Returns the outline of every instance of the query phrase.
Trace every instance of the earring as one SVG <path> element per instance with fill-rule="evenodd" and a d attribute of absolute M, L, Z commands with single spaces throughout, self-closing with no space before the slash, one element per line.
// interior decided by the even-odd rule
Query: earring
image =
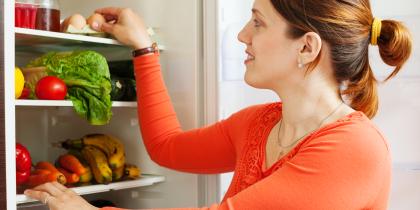
<path fill-rule="evenodd" d="M 304 64 L 302 63 L 298 63 L 298 68 L 303 68 L 304 66 Z"/>
<path fill-rule="evenodd" d="M 299 56 L 298 61 L 298 68 L 303 68 L 304 66 L 304 65 L 301 58 Z"/>

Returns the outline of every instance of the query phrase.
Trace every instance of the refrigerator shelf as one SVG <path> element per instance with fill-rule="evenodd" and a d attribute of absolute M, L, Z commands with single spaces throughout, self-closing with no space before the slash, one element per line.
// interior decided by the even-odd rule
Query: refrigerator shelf
<path fill-rule="evenodd" d="M 93 185 L 80 187 L 76 187 L 72 188 L 77 194 L 82 195 L 92 194 L 110 191 L 113 190 L 118 190 L 134 188 L 148 186 L 165 181 L 165 177 L 156 175 L 143 174 L 142 177 L 136 180 L 131 180 L 112 183 L 106 185 L 104 184 Z M 22 194 L 18 194 L 17 196 L 16 194 L 16 200 L 17 204 L 23 204 L 27 203 L 38 202 Z"/>
<path fill-rule="evenodd" d="M 93 50 L 101 53 L 109 60 L 120 60 L 131 59 L 131 49 L 128 47 L 123 45 L 115 39 L 82 35 L 57 32 L 54 32 L 39 30 L 14 27 L 15 35 L 15 46 L 17 55 L 22 56 L 26 56 L 21 54 L 22 53 L 36 54 L 45 53 L 53 51 L 62 51 L 85 50 Z M 160 51 L 164 51 L 165 47 L 159 44 Z"/>
<path fill-rule="evenodd" d="M 23 28 L 15 27 L 16 44 L 19 46 L 24 45 L 31 46 L 39 44 L 72 44 L 85 42 L 86 43 L 92 43 L 113 45 L 122 46 L 119 42 L 113 39 L 107 38 L 98 37 L 82 35 L 65 33 L 39 30 Z"/>
<path fill-rule="evenodd" d="M 23 106 L 21 107 L 28 106 L 34 106 L 53 107 L 71 107 L 73 106 L 72 101 L 68 100 L 34 100 L 16 99 L 15 102 L 15 106 Z M 124 101 L 113 101 L 112 103 L 112 107 L 117 107 L 136 108 L 137 106 L 137 102 L 135 101 L 126 102 Z"/>

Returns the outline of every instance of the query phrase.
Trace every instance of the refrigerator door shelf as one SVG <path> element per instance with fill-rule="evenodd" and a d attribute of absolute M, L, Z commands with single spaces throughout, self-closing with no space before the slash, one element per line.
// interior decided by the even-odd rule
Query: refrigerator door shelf
<path fill-rule="evenodd" d="M 92 194 L 110 191 L 113 190 L 118 190 L 134 188 L 148 186 L 165 181 L 165 177 L 164 176 L 152 175 L 147 174 L 147 175 L 143 174 L 141 178 L 136 180 L 133 180 L 117 182 L 108 184 L 101 184 L 88 186 L 78 187 L 72 188 L 77 194 L 82 195 Z M 25 195 L 21 194 L 20 194 L 16 196 L 17 205 L 18 204 L 23 204 L 27 203 L 38 202 L 37 201 L 30 198 Z"/>

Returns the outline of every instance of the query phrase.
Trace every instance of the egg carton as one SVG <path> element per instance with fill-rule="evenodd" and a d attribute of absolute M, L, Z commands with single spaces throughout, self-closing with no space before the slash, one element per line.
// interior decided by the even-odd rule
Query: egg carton
<path fill-rule="evenodd" d="M 104 32 L 100 32 L 92 29 L 89 25 L 85 25 L 82 29 L 79 29 L 75 27 L 72 25 L 68 25 L 67 29 L 63 32 L 67 33 L 85 35 L 99 37 L 111 37 L 110 34 Z M 149 36 L 153 37 L 156 35 L 155 31 L 152 27 L 148 27 L 150 28 L 147 28 L 147 33 L 148 31 Z"/>

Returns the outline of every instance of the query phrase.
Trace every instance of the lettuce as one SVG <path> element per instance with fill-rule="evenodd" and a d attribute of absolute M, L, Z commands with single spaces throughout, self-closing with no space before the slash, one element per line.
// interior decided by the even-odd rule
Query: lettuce
<path fill-rule="evenodd" d="M 93 125 L 103 125 L 109 123 L 112 114 L 111 110 L 112 104 L 110 95 L 111 89 L 110 75 L 108 65 L 106 59 L 98 53 L 93 51 L 76 51 L 72 52 L 50 52 L 30 62 L 28 67 L 34 67 L 45 66 L 47 70 L 47 75 L 56 76 L 63 80 L 67 86 L 68 91 L 67 98 L 72 101 L 75 111 Z"/>

